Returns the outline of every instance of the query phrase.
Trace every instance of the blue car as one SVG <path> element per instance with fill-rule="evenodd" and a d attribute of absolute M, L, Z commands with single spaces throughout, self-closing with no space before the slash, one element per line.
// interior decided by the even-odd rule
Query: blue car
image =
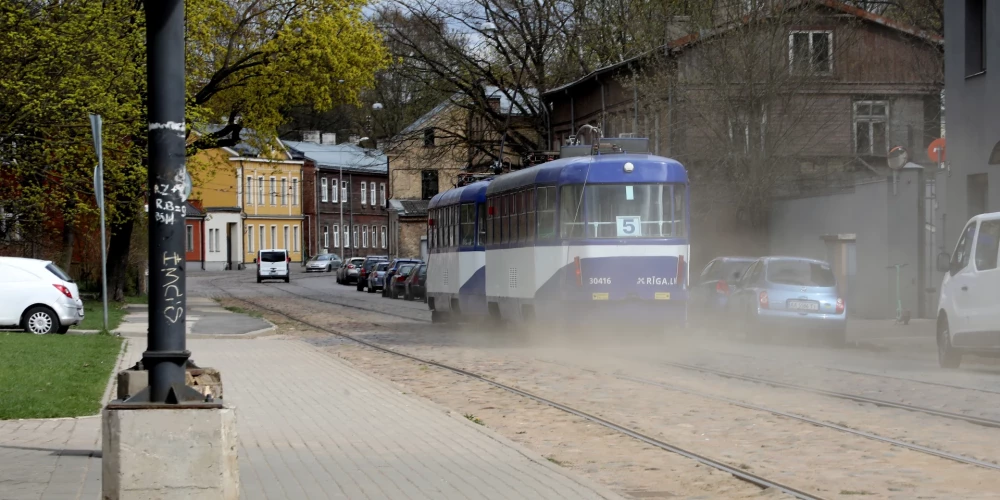
<path fill-rule="evenodd" d="M 389 263 L 387 262 L 383 262 L 376 264 L 375 268 L 369 273 L 367 289 L 368 293 L 375 293 L 376 290 L 384 289 L 385 278 Z"/>
<path fill-rule="evenodd" d="M 735 319 L 744 326 L 748 338 L 755 340 L 767 340 L 773 332 L 786 331 L 803 336 L 819 336 L 831 345 L 840 345 L 845 341 L 847 321 L 846 303 L 838 293 L 836 278 L 829 264 L 822 261 L 792 257 L 764 257 L 754 262 L 737 283 L 728 303 L 728 310 Z"/>
<path fill-rule="evenodd" d="M 718 257 L 710 262 L 702 271 L 695 284 L 691 284 L 690 293 L 691 308 L 693 312 L 705 315 L 712 315 L 725 311 L 732 287 L 737 283 L 744 273 L 757 259 L 750 257 Z"/>

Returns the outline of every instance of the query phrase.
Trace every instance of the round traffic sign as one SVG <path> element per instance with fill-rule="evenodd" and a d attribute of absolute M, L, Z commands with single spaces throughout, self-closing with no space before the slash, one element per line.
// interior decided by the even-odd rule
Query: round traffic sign
<path fill-rule="evenodd" d="M 937 163 L 945 161 L 945 138 L 942 137 L 934 140 L 929 145 L 927 150 L 930 160 Z"/>

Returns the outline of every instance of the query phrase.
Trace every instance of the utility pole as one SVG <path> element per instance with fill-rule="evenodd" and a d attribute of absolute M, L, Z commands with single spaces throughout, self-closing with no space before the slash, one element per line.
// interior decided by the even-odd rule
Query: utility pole
<path fill-rule="evenodd" d="M 191 188 L 185 165 L 185 13 L 183 0 L 144 0 L 146 19 L 148 107 L 148 189 L 151 197 L 149 213 L 149 324 L 147 349 L 143 354 L 142 364 L 148 372 L 149 387 L 126 400 L 124 404 L 178 404 L 204 400 L 204 395 L 185 385 L 185 372 L 190 353 L 186 348 L 185 218 L 187 198 Z"/>

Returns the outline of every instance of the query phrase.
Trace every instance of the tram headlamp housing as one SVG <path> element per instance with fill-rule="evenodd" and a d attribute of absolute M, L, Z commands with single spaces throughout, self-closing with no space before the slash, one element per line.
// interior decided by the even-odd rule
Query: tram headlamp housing
<path fill-rule="evenodd" d="M 634 169 L 634 164 L 630 162 L 626 162 L 623 168 L 625 173 L 631 173 Z"/>

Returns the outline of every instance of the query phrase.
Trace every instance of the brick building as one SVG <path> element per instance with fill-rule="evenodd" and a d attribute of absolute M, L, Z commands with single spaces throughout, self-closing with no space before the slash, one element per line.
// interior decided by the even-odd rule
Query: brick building
<path fill-rule="evenodd" d="M 306 248 L 310 256 L 326 252 L 333 253 L 345 258 L 370 255 L 386 254 L 388 246 L 387 176 L 387 158 L 382 152 L 347 143 L 336 144 L 333 134 L 305 133 L 305 141 L 283 141 L 295 159 L 305 160 L 303 185 L 310 193 L 304 197 L 304 213 L 307 219 Z"/>

